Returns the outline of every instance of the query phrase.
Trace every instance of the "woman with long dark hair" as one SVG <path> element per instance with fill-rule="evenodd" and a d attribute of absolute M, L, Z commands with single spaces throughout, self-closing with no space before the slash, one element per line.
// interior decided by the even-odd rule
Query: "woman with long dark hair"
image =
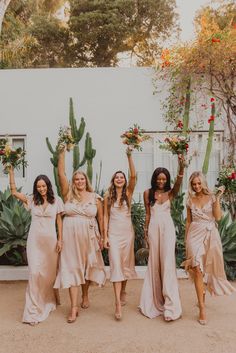
<path fill-rule="evenodd" d="M 104 200 L 104 247 L 109 249 L 110 275 L 110 280 L 113 284 L 115 297 L 115 319 L 120 320 L 122 316 L 121 306 L 126 304 L 126 288 L 127 280 L 136 278 L 134 255 L 134 232 L 131 219 L 131 202 L 136 180 L 136 174 L 134 165 L 131 154 L 131 150 L 127 149 L 127 155 L 129 166 L 129 180 L 128 184 L 125 174 L 121 171 L 117 171 L 112 177 L 110 186 Z"/>
<path fill-rule="evenodd" d="M 173 188 L 171 188 L 170 173 L 166 168 L 157 168 L 154 172 L 151 179 L 151 188 L 144 192 L 144 201 L 146 212 L 145 229 L 145 238 L 149 247 L 149 255 L 148 266 L 144 281 L 139 308 L 144 315 L 150 318 L 153 318 L 160 315 L 164 316 L 165 321 L 171 321 L 179 318 L 182 313 L 176 273 L 175 248 L 176 237 L 174 224 L 170 213 L 171 203 L 172 199 L 177 195 L 182 181 L 184 169 L 184 162 L 182 158 L 179 158 L 179 171 Z"/>
<path fill-rule="evenodd" d="M 46 175 L 39 175 L 35 180 L 33 186 L 33 193 L 32 197 L 28 197 L 24 194 L 17 191 L 15 183 L 14 172 L 13 168 L 9 168 L 9 172 L 10 186 L 11 194 L 22 202 L 31 213 L 32 218 L 27 241 L 27 254 L 29 273 L 29 278 L 26 293 L 26 299 L 22 322 L 34 325 L 46 319 L 51 311 L 55 310 L 58 298 L 53 288 L 57 270 L 58 255 L 62 248 L 62 214 L 64 211 L 64 206 L 62 200 L 54 195 L 51 182 Z M 57 233 L 56 228 L 55 224 L 57 224 Z"/>

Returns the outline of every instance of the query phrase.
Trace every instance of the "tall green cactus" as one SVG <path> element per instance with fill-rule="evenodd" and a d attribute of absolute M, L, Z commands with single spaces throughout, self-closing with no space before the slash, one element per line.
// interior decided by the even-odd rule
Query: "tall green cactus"
<path fill-rule="evenodd" d="M 186 93 L 185 103 L 183 119 L 183 134 L 186 135 L 187 135 L 188 130 L 189 126 L 190 112 L 190 107 L 191 89 L 191 79 L 189 78 L 187 82 Z"/>
<path fill-rule="evenodd" d="M 215 104 L 216 103 L 212 102 L 211 107 L 211 117 L 209 123 L 208 141 L 207 144 L 206 149 L 205 156 L 202 169 L 203 174 L 206 175 L 208 171 L 209 167 L 210 157 L 212 149 L 213 140 L 214 134 L 214 126 L 215 108 Z"/>
<path fill-rule="evenodd" d="M 77 124 L 74 113 L 73 101 L 70 97 L 69 106 L 69 123 L 71 128 L 71 132 L 73 137 L 75 141 L 75 145 L 73 151 L 73 171 L 79 170 L 77 169 L 81 168 L 87 161 L 87 174 L 90 181 L 92 183 L 93 174 L 93 170 L 92 166 L 93 160 L 96 154 L 96 150 L 92 146 L 92 139 L 89 133 L 86 134 L 83 158 L 81 160 L 80 148 L 79 144 L 84 135 L 85 129 L 86 124 L 84 119 L 82 116 L 80 123 L 79 128 L 77 128 Z M 46 141 L 48 148 L 52 155 L 50 160 L 53 165 L 53 169 L 55 182 L 58 194 L 61 195 L 58 177 L 58 168 L 57 170 L 58 162 L 58 151 L 53 149 L 47 136 Z"/>
<path fill-rule="evenodd" d="M 86 134 L 85 147 L 85 156 L 87 163 L 87 174 L 90 181 L 92 184 L 93 174 L 93 167 L 92 169 L 93 158 L 94 158 L 96 154 L 96 150 L 92 148 L 92 138 L 91 138 L 89 133 Z"/>
<path fill-rule="evenodd" d="M 59 184 L 58 175 L 58 167 L 57 169 L 58 163 L 58 151 L 53 149 L 51 144 L 47 136 L 46 138 L 46 142 L 49 150 L 52 154 L 52 158 L 51 156 L 50 160 L 53 165 L 53 171 L 55 183 L 57 190 L 58 195 L 61 196 L 61 192 Z"/>

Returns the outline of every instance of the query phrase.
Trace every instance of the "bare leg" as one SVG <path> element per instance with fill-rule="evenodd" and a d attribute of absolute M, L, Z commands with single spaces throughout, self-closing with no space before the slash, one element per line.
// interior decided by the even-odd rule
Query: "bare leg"
<path fill-rule="evenodd" d="M 123 281 L 121 283 L 121 291 L 120 298 L 121 304 L 123 307 L 126 303 L 126 290 L 127 280 Z"/>
<path fill-rule="evenodd" d="M 197 296 L 199 307 L 199 320 L 198 320 L 200 324 L 206 324 L 205 302 L 205 291 L 203 279 L 203 275 L 201 271 L 199 266 L 193 268 L 194 274 L 194 282 Z"/>
<path fill-rule="evenodd" d="M 82 284 L 82 300 L 81 307 L 85 309 L 87 309 L 89 306 L 88 292 L 90 283 L 87 279 L 85 284 Z"/>
<path fill-rule="evenodd" d="M 54 289 L 54 293 L 56 304 L 57 305 L 61 305 L 60 298 L 59 289 Z"/>
<path fill-rule="evenodd" d="M 121 307 L 121 299 L 120 301 L 121 294 L 122 282 L 113 282 L 113 286 L 115 295 L 115 307 L 116 305 L 115 313 L 115 317 L 118 321 L 119 320 L 122 318 Z"/>
<path fill-rule="evenodd" d="M 69 288 L 69 293 L 71 304 L 71 312 L 69 316 L 67 321 L 68 323 L 72 323 L 75 322 L 76 318 L 78 315 L 78 288 L 79 290 L 78 286 L 73 286 Z"/>

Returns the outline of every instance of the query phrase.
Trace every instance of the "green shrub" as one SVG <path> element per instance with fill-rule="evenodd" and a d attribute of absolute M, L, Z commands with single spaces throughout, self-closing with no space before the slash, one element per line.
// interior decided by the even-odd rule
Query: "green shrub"
<path fill-rule="evenodd" d="M 218 228 L 222 243 L 224 260 L 225 265 L 225 269 L 227 276 L 230 280 L 232 280 L 236 279 L 236 220 L 232 221 L 229 213 L 226 213 L 218 223 Z"/>

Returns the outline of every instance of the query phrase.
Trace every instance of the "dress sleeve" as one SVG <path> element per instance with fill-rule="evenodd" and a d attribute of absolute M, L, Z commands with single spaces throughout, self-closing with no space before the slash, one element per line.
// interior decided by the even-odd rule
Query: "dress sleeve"
<path fill-rule="evenodd" d="M 103 199 L 99 194 L 95 193 L 95 196 L 96 204 L 99 199 L 102 203 Z"/>
<path fill-rule="evenodd" d="M 65 210 L 63 201 L 62 200 L 60 197 L 57 197 L 56 201 L 57 203 L 57 214 L 62 213 L 64 213 Z"/>

